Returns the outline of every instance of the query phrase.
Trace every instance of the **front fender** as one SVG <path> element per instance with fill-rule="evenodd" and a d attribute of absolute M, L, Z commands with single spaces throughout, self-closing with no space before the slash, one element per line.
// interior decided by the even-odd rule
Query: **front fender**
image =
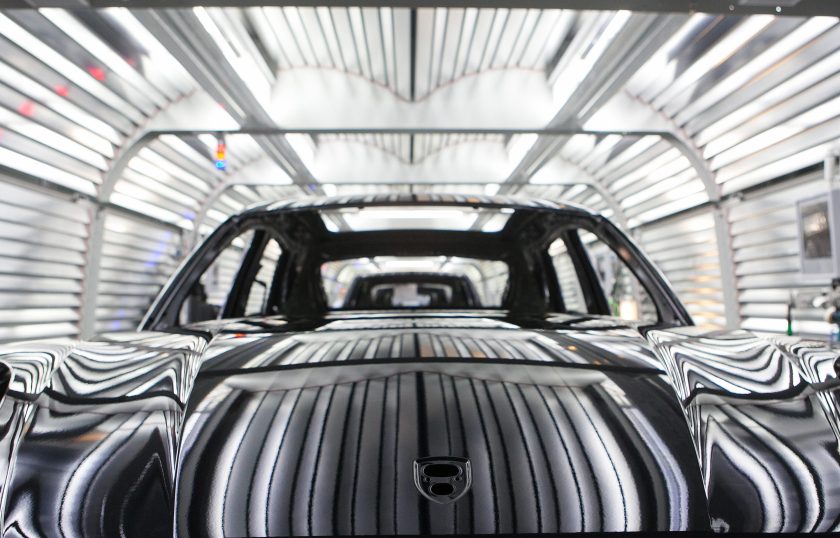
<path fill-rule="evenodd" d="M 784 532 L 838 531 L 840 523 L 840 449 L 837 424 L 836 388 L 825 383 L 831 375 L 826 365 L 835 361 L 837 355 L 828 349 L 800 343 L 773 341 L 761 338 L 747 331 L 707 331 L 691 327 L 664 331 L 653 331 L 647 335 L 669 375 L 671 383 L 681 403 L 693 437 L 706 488 L 712 525 L 718 530 Z"/>
<path fill-rule="evenodd" d="M 129 333 L 86 342 L 53 341 L 16 344 L 0 348 L 0 362 L 10 369 L 9 389 L 0 406 L 0 468 L 3 536 L 118 536 L 132 518 L 146 518 L 142 525 L 132 520 L 131 528 L 147 528 L 150 534 L 170 533 L 174 485 L 174 471 L 183 411 L 208 341 L 200 336 L 158 333 Z M 143 508 L 142 513 L 123 509 L 128 505 Z"/>

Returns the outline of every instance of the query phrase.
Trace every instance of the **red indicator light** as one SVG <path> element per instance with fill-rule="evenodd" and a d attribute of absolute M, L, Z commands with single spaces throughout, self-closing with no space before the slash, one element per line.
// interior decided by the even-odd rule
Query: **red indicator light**
<path fill-rule="evenodd" d="M 101 68 L 97 66 L 89 66 L 87 69 L 88 73 L 95 79 L 101 82 L 105 80 L 106 76 L 105 71 Z"/>
<path fill-rule="evenodd" d="M 35 107 L 34 101 L 28 100 L 20 104 L 18 108 L 18 112 L 23 116 L 30 117 L 34 115 Z"/>
<path fill-rule="evenodd" d="M 59 84 L 54 86 L 54 90 L 56 94 L 62 97 L 67 97 L 69 94 L 69 87 L 65 85 L 61 84 Z"/>

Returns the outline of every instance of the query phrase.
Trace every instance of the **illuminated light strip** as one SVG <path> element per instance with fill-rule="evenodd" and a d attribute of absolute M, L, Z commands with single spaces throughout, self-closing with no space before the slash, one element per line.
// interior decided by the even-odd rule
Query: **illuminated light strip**
<path fill-rule="evenodd" d="M 84 26 L 74 17 L 61 8 L 39 8 L 39 13 L 52 22 L 64 33 L 101 61 L 113 72 L 134 86 L 142 96 L 158 107 L 164 107 L 168 101 L 134 69 L 121 57 L 114 52 L 111 48 Z"/>
<path fill-rule="evenodd" d="M 785 58 L 837 24 L 837 19 L 833 17 L 815 17 L 805 21 L 803 24 L 758 55 L 744 66 L 737 69 L 710 91 L 704 93 L 680 110 L 676 117 L 677 124 L 682 125 L 700 114 L 715 103 L 725 98 L 767 70 L 773 69 L 779 62 L 784 62 Z"/>
<path fill-rule="evenodd" d="M 295 37 L 291 28 L 287 25 L 283 7 L 270 6 L 260 8 L 264 17 L 266 18 L 267 28 L 271 33 L 276 41 L 280 55 L 277 59 L 279 65 L 284 65 L 289 69 L 297 67 L 301 67 L 305 65 L 304 58 L 301 56 L 295 43 Z"/>
<path fill-rule="evenodd" d="M 704 186 L 697 176 L 696 171 L 689 166 L 688 169 L 665 178 L 658 180 L 623 198 L 620 202 L 620 206 L 625 210 L 649 201 L 655 197 L 660 201 L 665 201 L 677 199 L 684 195 L 695 194 L 704 188 Z"/>
<path fill-rule="evenodd" d="M 315 154 L 316 148 L 311 136 L 304 134 L 285 134 L 285 138 L 299 157 L 307 169 L 312 170 L 316 164 Z"/>
<path fill-rule="evenodd" d="M 624 138 L 624 136 L 612 134 L 605 137 L 599 142 L 597 142 L 593 150 L 583 155 L 577 165 L 585 169 L 595 164 L 597 168 L 612 155 L 612 151 Z"/>
<path fill-rule="evenodd" d="M 761 182 L 793 172 L 814 164 L 823 162 L 826 155 L 832 148 L 832 143 L 825 143 L 806 150 L 795 153 L 785 158 L 768 163 L 747 173 L 737 175 L 720 173 L 716 176 L 716 182 L 722 185 L 722 194 L 727 194 Z"/>
<path fill-rule="evenodd" d="M 187 159 L 201 169 L 205 169 L 207 164 L 207 153 L 198 150 L 184 141 L 181 137 L 174 135 L 163 135 L 158 139 L 163 143 L 175 151 L 181 156 Z M 216 138 L 212 135 L 206 134 L 198 135 L 199 140 L 207 146 L 207 151 L 211 151 L 215 149 Z"/>
<path fill-rule="evenodd" d="M 623 167 L 630 161 L 663 140 L 658 136 L 649 135 L 643 137 L 609 161 L 603 166 L 596 170 L 593 176 L 599 179 L 604 179 L 617 170 Z"/>
<path fill-rule="evenodd" d="M 259 39 L 277 64 L 279 71 L 288 66 L 284 59 L 284 54 L 275 30 L 269 21 L 263 7 L 248 7 L 244 8 L 259 37 Z"/>
<path fill-rule="evenodd" d="M 374 76 L 371 70 L 372 59 L 368 56 L 368 46 L 365 40 L 366 34 L 363 21 L 362 7 L 352 7 L 347 10 L 349 21 L 349 27 L 351 31 L 351 41 L 353 41 L 358 61 L 358 69 L 361 74 L 371 80 L 375 80 Z M 290 18 L 290 25 L 294 24 Z"/>
<path fill-rule="evenodd" d="M 533 147 L 539 138 L 537 134 L 533 133 L 526 133 L 528 134 L 515 135 L 512 137 L 506 147 L 511 165 L 511 173 Z"/>
<path fill-rule="evenodd" d="M 29 97 L 42 103 L 53 111 L 73 122 L 85 129 L 84 133 L 80 133 L 79 142 L 98 151 L 107 157 L 113 157 L 113 148 L 111 144 L 121 144 L 121 138 L 119 133 L 106 123 L 91 115 L 67 100 L 56 96 L 56 94 L 8 65 L 0 61 L 0 80 Z"/>
<path fill-rule="evenodd" d="M 643 166 L 636 168 L 631 172 L 622 176 L 618 179 L 607 185 L 608 190 L 613 193 L 623 189 L 635 182 L 647 177 L 648 175 L 677 160 L 686 158 L 677 148 L 673 148 L 666 151 L 658 156 L 648 160 Z"/>
<path fill-rule="evenodd" d="M 743 159 L 754 153 L 765 149 L 840 115 L 840 97 L 837 97 L 790 119 L 780 125 L 762 131 L 712 158 L 710 164 L 711 168 L 715 170 Z"/>
<path fill-rule="evenodd" d="M 193 12 L 205 30 L 219 48 L 225 58 L 257 101 L 267 112 L 271 113 L 270 101 L 271 93 L 271 81 L 267 80 L 264 73 L 256 65 L 251 58 L 241 56 L 232 48 L 231 43 L 214 21 L 209 12 L 203 6 L 193 7 Z"/>
<path fill-rule="evenodd" d="M 45 65 L 64 76 L 106 104 L 125 115 L 136 123 L 140 123 L 144 119 L 138 110 L 107 88 L 98 82 L 85 71 L 74 64 L 62 55 L 45 44 L 4 15 L 0 13 L 0 33 L 19 46 Z"/>
<path fill-rule="evenodd" d="M 173 177 L 178 179 L 188 184 L 197 190 L 205 193 L 210 191 L 210 185 L 204 180 L 191 173 L 175 163 L 162 156 L 146 145 L 137 155 L 149 163 L 168 173 Z M 206 162 L 202 164 L 206 167 Z"/>
<path fill-rule="evenodd" d="M 690 173 L 694 178 L 697 174 L 696 169 L 692 166 L 690 161 L 682 155 L 681 156 L 669 162 L 658 167 L 639 180 L 653 183 L 657 183 L 671 177 L 679 174 Z"/>
<path fill-rule="evenodd" d="M 191 187 L 172 180 L 176 179 L 154 164 L 149 162 L 140 156 L 136 156 L 130 163 L 128 167 L 124 172 L 123 178 L 131 180 L 141 185 L 147 185 L 150 189 L 159 194 L 171 193 L 166 196 L 171 199 L 176 200 L 188 207 L 192 207 L 196 202 L 196 192 L 190 188 Z M 156 185 L 161 185 L 156 191 L 152 188 Z"/>
<path fill-rule="evenodd" d="M 771 15 L 756 15 L 748 18 L 722 39 L 673 81 L 662 94 L 655 99 L 653 103 L 654 107 L 658 109 L 662 108 L 670 101 L 714 68 L 722 64 L 749 41 L 755 37 L 776 19 Z M 671 62 L 678 62 L 678 57 Z"/>
<path fill-rule="evenodd" d="M 96 195 L 96 189 L 91 181 L 69 173 L 50 165 L 13 151 L 0 147 L 0 161 L 3 165 L 20 171 L 25 173 L 69 188 L 78 192 L 94 196 Z"/>
<path fill-rule="evenodd" d="M 138 197 L 142 199 L 146 197 L 150 194 L 164 198 L 186 208 L 192 208 L 197 204 L 197 200 L 191 196 L 175 189 L 169 186 L 166 178 L 154 173 L 155 169 L 153 167 L 151 170 L 137 159 L 133 159 L 124 173 L 119 184 L 132 183 L 131 190 L 137 189 L 135 192 Z M 124 190 L 129 186 L 123 185 Z"/>
<path fill-rule="evenodd" d="M 597 61 L 623 28 L 631 16 L 630 11 L 620 10 L 615 13 L 600 34 L 596 35 L 588 46 L 582 48 L 583 52 L 581 55 L 575 55 L 562 71 L 558 73 L 552 85 L 553 103 L 557 109 L 561 109 L 575 92 L 580 84 L 591 71 Z"/>
<path fill-rule="evenodd" d="M 630 80 L 627 86 L 629 92 L 639 97 L 644 101 L 649 102 L 672 82 L 675 77 L 678 62 L 672 61 L 684 47 L 687 38 L 703 31 L 713 18 L 711 15 L 698 13 L 691 16 L 688 20 L 644 65 Z"/>
<path fill-rule="evenodd" d="M 637 222 L 639 223 L 652 221 L 662 217 L 667 216 L 677 211 L 698 205 L 708 201 L 708 197 L 705 191 L 688 197 L 683 198 L 637 215 L 628 215 L 628 217 L 634 217 L 631 222 Z"/>
<path fill-rule="evenodd" d="M 125 194 L 115 191 L 111 197 L 111 203 L 139 213 L 148 215 L 162 221 L 174 224 L 179 227 L 189 230 L 193 230 L 193 224 L 191 220 L 175 213 L 139 199 L 135 197 L 134 193 L 129 194 Z M 147 191 L 142 194 L 150 194 Z"/>
<path fill-rule="evenodd" d="M 747 103 L 697 134 L 695 143 L 704 148 L 704 156 L 708 158 L 738 143 L 737 131 L 733 131 L 750 119 L 763 113 L 773 106 L 799 94 L 824 80 L 837 72 L 836 66 L 840 63 L 840 50 L 828 56 L 809 67 L 799 72 L 753 101 Z"/>
<path fill-rule="evenodd" d="M 130 35 L 142 45 L 146 52 L 150 63 L 155 69 L 146 71 L 143 75 L 162 90 L 167 92 L 170 99 L 178 98 L 178 93 L 185 93 L 199 86 L 184 68 L 158 40 L 154 38 L 147 28 L 138 21 L 127 8 L 104 8 L 105 13 L 125 29 L 127 35 Z"/>
<path fill-rule="evenodd" d="M 14 131 L 39 143 L 56 150 L 66 155 L 104 171 L 108 170 L 108 164 L 102 155 L 75 141 L 53 130 L 36 123 L 27 118 L 33 114 L 27 114 L 25 110 L 18 111 L 21 115 L 15 114 L 0 106 L 0 125 L 7 129 Z M 28 107 L 35 108 L 31 101 L 27 101 Z"/>

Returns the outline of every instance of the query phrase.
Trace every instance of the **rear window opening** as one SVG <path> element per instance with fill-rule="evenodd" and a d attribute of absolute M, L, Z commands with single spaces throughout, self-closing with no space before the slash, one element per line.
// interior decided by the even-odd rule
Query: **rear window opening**
<path fill-rule="evenodd" d="M 322 265 L 321 274 L 329 308 L 335 310 L 402 309 L 500 309 L 508 282 L 508 266 L 504 262 L 469 258 L 442 256 L 408 257 L 381 256 L 372 258 L 359 258 L 327 262 Z"/>
<path fill-rule="evenodd" d="M 489 233 L 499 232 L 505 227 L 513 211 L 507 208 L 494 209 L 463 207 L 389 207 L 351 207 L 334 210 L 320 211 L 320 217 L 329 231 L 338 232 L 343 225 L 347 230 L 356 232 L 387 230 L 441 230 L 462 231 L 473 230 Z"/>

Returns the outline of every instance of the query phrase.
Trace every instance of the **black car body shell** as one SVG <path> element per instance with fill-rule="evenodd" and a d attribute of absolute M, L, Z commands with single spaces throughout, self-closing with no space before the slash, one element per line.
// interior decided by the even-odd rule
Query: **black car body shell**
<path fill-rule="evenodd" d="M 341 312 L 312 318 L 279 316 L 206 322 L 185 328 L 104 335 L 90 342 L 42 342 L 7 345 L 0 349 L 0 363 L 10 368 L 0 410 L 0 473 L 5 536 L 263 536 L 272 535 L 545 533 L 587 531 L 719 530 L 738 531 L 836 531 L 840 525 L 840 477 L 836 353 L 819 345 L 790 339 L 765 340 L 745 331 L 706 331 L 686 324 L 643 328 L 603 316 L 558 314 L 524 315 L 475 310 L 459 312 Z M 441 505 L 424 497 L 415 486 L 414 461 L 429 457 L 467 458 L 471 467 L 471 487 L 458 501 Z"/>

